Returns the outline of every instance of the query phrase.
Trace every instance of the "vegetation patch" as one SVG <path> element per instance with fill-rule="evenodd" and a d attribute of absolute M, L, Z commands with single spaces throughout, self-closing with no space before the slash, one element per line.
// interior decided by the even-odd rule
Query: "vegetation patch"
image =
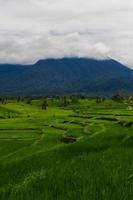
<path fill-rule="evenodd" d="M 96 117 L 96 119 L 101 120 L 114 121 L 118 121 L 118 119 L 113 117 Z"/>
<path fill-rule="evenodd" d="M 69 130 L 65 127 L 53 125 L 49 126 L 56 129 L 67 131 L 65 130 Z"/>
<path fill-rule="evenodd" d="M 129 128 L 133 126 L 133 121 L 126 121 L 122 120 L 124 121 L 119 121 L 118 124 L 123 125 L 121 126 L 125 127 Z"/>
<path fill-rule="evenodd" d="M 6 99 L 0 106 L 0 196 L 0 200 L 58 200 L 104 200 L 132 200 L 133 194 L 133 180 L 132 176 L 133 162 L 133 122 L 132 118 L 133 114 L 133 110 L 128 110 L 127 107 L 133 103 L 132 99 L 122 100 L 117 96 L 113 99 L 104 99 L 104 101 L 100 98 L 96 99 L 85 97 L 78 97 L 74 98 L 69 96 L 63 97 L 57 97 L 22 98 L 14 99 Z"/>
<path fill-rule="evenodd" d="M 130 136 L 126 138 L 122 144 L 122 146 L 129 148 L 133 148 L 133 136 Z"/>
<path fill-rule="evenodd" d="M 69 143 L 73 143 L 77 141 L 77 138 L 74 136 L 70 135 L 66 135 L 62 137 L 61 140 L 63 142 L 68 144 Z"/>

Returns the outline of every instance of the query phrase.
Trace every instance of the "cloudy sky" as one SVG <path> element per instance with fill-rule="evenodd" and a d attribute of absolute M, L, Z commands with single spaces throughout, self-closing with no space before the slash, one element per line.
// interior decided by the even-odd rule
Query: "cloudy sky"
<path fill-rule="evenodd" d="M 73 56 L 84 57 L 102 58 L 111 57 L 120 61 L 133 68 L 133 0 L 0 0 L 0 63 L 33 63 L 39 59 L 52 57 L 57 58 Z"/>

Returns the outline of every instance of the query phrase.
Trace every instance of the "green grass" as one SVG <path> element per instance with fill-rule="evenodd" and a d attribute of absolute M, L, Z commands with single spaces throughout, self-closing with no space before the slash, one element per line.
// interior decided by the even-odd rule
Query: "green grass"
<path fill-rule="evenodd" d="M 133 112 L 132 110 L 128 110 L 128 105 L 123 103 L 119 103 L 108 100 L 101 103 L 96 103 L 94 99 L 91 100 L 85 99 L 80 101 L 75 105 L 71 104 L 64 108 L 59 106 L 58 100 L 49 100 L 49 106 L 47 110 L 42 110 L 41 107 L 43 100 L 33 100 L 31 105 L 21 102 L 17 102 L 13 100 L 4 105 L 0 104 L 0 200 L 132 200 L 133 198 Z M 77 142 L 70 144 L 66 144 L 62 142 L 61 138 L 66 135 L 71 135 L 77 138 Z"/>

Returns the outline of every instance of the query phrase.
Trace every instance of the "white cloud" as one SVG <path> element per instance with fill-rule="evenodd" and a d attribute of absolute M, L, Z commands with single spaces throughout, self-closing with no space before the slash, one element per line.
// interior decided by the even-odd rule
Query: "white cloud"
<path fill-rule="evenodd" d="M 53 57 L 58 58 L 66 56 L 91 57 L 96 58 L 103 58 L 110 56 L 132 67 L 133 65 L 133 58 L 132 54 L 133 50 L 133 1 L 131 0 L 90 0 L 22 0 L 0 0 L 0 63 L 31 63 L 41 58 L 46 58 Z"/>

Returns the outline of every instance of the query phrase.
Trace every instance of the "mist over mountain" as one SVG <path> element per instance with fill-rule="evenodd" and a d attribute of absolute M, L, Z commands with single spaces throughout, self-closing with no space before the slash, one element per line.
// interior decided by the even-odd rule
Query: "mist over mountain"
<path fill-rule="evenodd" d="M 84 58 L 64 58 L 60 59 L 51 59 L 41 60 L 36 63 L 32 65 L 20 65 L 0 64 L 0 96 L 6 95 L 9 96 L 29 96 L 56 95 L 73 94 L 77 94 L 98 95 L 103 95 L 110 96 L 114 93 L 118 92 L 122 92 L 127 94 L 133 92 L 133 70 L 112 59 L 104 60 L 99 60 Z"/>

